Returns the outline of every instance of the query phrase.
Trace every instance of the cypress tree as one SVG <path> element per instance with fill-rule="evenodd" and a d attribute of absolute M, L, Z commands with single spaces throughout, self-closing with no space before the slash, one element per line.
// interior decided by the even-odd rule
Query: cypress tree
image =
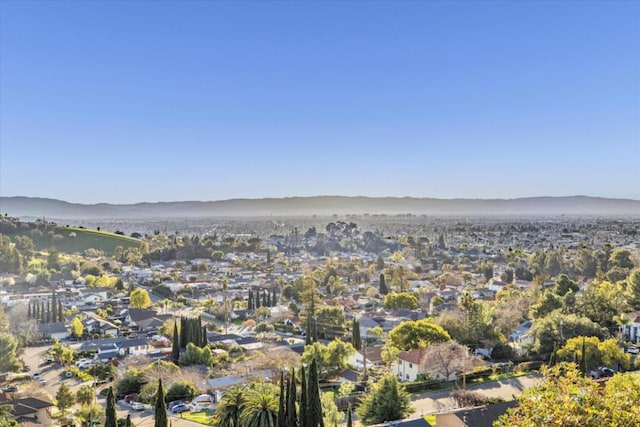
<path fill-rule="evenodd" d="M 298 423 L 296 411 L 296 402 L 297 398 L 296 393 L 296 386 L 295 369 L 293 368 L 291 372 L 291 376 L 288 382 L 287 404 L 286 411 L 286 425 L 289 427 L 296 427 Z"/>
<path fill-rule="evenodd" d="M 52 314 L 51 317 L 51 322 L 55 322 L 57 319 L 57 302 L 56 295 L 55 291 L 52 292 L 51 307 Z"/>
<path fill-rule="evenodd" d="M 260 300 L 259 289 L 256 290 L 255 299 L 255 309 L 260 308 Z"/>
<path fill-rule="evenodd" d="M 45 323 L 50 323 L 51 321 L 51 304 L 49 300 L 47 300 L 46 306 L 45 319 Z"/>
<path fill-rule="evenodd" d="M 45 323 L 45 307 L 44 302 L 41 302 L 40 306 L 39 319 L 40 323 Z"/>
<path fill-rule="evenodd" d="M 112 387 L 109 387 L 107 394 L 106 401 L 105 422 L 104 427 L 117 427 L 117 418 L 115 398 Z"/>
<path fill-rule="evenodd" d="M 180 347 L 181 349 L 185 349 L 187 344 L 187 330 L 188 328 L 185 316 L 181 316 L 180 333 Z"/>
<path fill-rule="evenodd" d="M 32 317 L 32 305 L 31 300 L 28 305 L 28 318 L 31 319 Z"/>
<path fill-rule="evenodd" d="M 309 427 L 307 415 L 308 414 L 307 399 L 308 399 L 307 394 L 306 375 L 304 365 L 301 368 L 301 392 L 299 406 L 300 410 L 299 425 L 301 427 Z"/>
<path fill-rule="evenodd" d="M 353 426 L 352 413 L 351 405 L 349 405 L 347 413 L 347 427 L 351 427 Z"/>
<path fill-rule="evenodd" d="M 200 346 L 204 348 L 208 345 L 208 339 L 207 335 L 206 326 L 203 325 L 201 334 L 202 336 L 202 346 Z"/>
<path fill-rule="evenodd" d="M 383 273 L 381 273 L 379 277 L 379 292 L 381 295 L 385 295 L 388 294 L 388 289 L 386 285 L 385 277 Z"/>
<path fill-rule="evenodd" d="M 165 400 L 164 395 L 164 391 L 162 385 L 162 381 L 163 380 L 159 379 L 158 384 L 158 390 L 156 395 L 155 408 L 155 420 L 154 427 L 167 427 L 167 412 Z"/>
<path fill-rule="evenodd" d="M 359 322 L 358 320 L 354 318 L 353 320 L 352 331 L 352 343 L 353 347 L 357 350 L 360 350 L 362 345 L 360 333 L 360 329 Z"/>
<path fill-rule="evenodd" d="M 173 342 L 172 343 L 172 358 L 173 362 L 177 365 L 179 363 L 180 349 L 179 335 L 178 330 L 177 322 L 178 321 L 174 320 Z"/>
<path fill-rule="evenodd" d="M 272 304 L 272 307 L 275 307 L 277 304 L 277 295 L 276 290 L 274 287 L 272 290 L 272 296 L 271 300 Z"/>
<path fill-rule="evenodd" d="M 127 416 L 125 422 L 125 427 L 131 427 L 132 423 L 131 425 L 131 419 L 130 414 L 127 414 Z"/>
<path fill-rule="evenodd" d="M 58 300 L 58 321 L 60 322 L 64 321 L 64 315 L 62 301 Z"/>
<path fill-rule="evenodd" d="M 267 307 L 269 307 L 269 303 L 267 298 L 268 294 L 267 292 L 262 291 L 262 306 Z"/>
<path fill-rule="evenodd" d="M 248 293 L 247 309 L 250 311 L 254 310 L 253 295 L 253 291 L 250 289 Z"/>
<path fill-rule="evenodd" d="M 312 338 L 311 321 L 311 317 L 307 315 L 306 328 L 305 345 L 309 345 L 312 344 Z"/>
<path fill-rule="evenodd" d="M 286 422 L 286 404 L 285 399 L 286 401 L 285 391 L 284 374 L 281 369 L 280 381 L 280 385 L 279 404 L 277 418 L 277 427 L 287 427 Z"/>
<path fill-rule="evenodd" d="M 319 385 L 318 380 L 317 364 L 316 359 L 313 359 L 309 369 L 309 377 L 307 383 L 307 410 L 308 414 L 307 417 L 309 421 L 308 427 L 324 427 Z"/>

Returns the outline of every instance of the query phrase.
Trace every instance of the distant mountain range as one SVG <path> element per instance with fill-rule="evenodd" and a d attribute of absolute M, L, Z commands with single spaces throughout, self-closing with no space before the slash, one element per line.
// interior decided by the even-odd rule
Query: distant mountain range
<path fill-rule="evenodd" d="M 23 197 L 0 197 L 0 213 L 21 217 L 43 217 L 60 219 L 161 218 L 252 216 L 289 216 L 363 214 L 410 214 L 435 216 L 458 215 L 472 216 L 507 215 L 546 216 L 567 215 L 640 216 L 640 200 L 601 198 L 584 196 L 519 198 L 515 199 L 446 199 L 426 198 L 315 196 L 303 197 L 250 199 L 236 199 L 216 201 L 191 201 L 124 204 L 77 204 L 54 199 Z"/>

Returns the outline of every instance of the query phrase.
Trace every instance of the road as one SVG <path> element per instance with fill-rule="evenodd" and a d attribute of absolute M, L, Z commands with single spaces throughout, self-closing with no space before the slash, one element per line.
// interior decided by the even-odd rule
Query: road
<path fill-rule="evenodd" d="M 518 396 L 523 391 L 535 385 L 541 378 L 541 374 L 532 374 L 514 378 L 471 385 L 466 388 L 469 390 L 475 391 L 487 397 L 501 398 L 505 400 L 513 400 L 514 396 Z M 450 396 L 452 390 L 447 390 L 443 391 L 429 392 L 412 398 L 412 405 L 416 410 L 415 415 L 419 414 L 424 415 L 446 411 L 453 409 L 457 409 L 455 402 Z"/>

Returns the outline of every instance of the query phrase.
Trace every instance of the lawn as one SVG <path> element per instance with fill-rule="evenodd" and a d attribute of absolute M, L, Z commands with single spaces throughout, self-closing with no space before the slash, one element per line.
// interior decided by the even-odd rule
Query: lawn
<path fill-rule="evenodd" d="M 213 411 L 205 411 L 201 412 L 182 412 L 182 418 L 195 422 L 207 425 L 214 425 Z"/>

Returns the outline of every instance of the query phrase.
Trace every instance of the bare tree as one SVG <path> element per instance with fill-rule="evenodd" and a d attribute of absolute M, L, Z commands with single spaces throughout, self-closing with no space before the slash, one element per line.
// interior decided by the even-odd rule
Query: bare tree
<path fill-rule="evenodd" d="M 447 381 L 451 380 L 452 374 L 465 371 L 469 368 L 478 364 L 478 358 L 468 355 L 469 348 L 454 341 L 443 343 L 431 344 L 426 350 L 422 364 L 424 369 L 431 377 L 436 378 L 440 377 Z"/>

